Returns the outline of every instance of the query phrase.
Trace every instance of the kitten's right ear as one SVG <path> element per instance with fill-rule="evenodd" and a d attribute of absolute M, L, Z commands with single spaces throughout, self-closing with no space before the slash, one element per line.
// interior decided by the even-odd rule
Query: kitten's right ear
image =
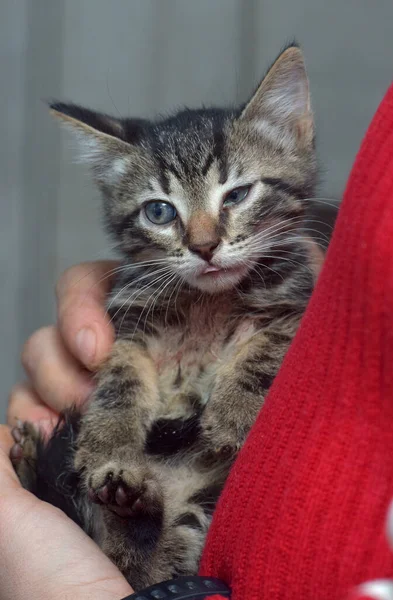
<path fill-rule="evenodd" d="M 276 60 L 244 109 L 240 117 L 241 120 L 245 120 L 252 124 L 255 129 L 263 134 L 269 130 L 272 125 L 275 129 L 274 135 L 290 144 L 294 142 L 298 145 L 305 147 L 312 145 L 314 138 L 314 129 L 309 90 L 309 85 L 302 51 L 295 45 L 291 45 L 282 52 Z"/>
<path fill-rule="evenodd" d="M 54 102 L 50 104 L 51 113 L 57 118 L 69 129 L 76 133 L 79 144 L 81 161 L 91 164 L 96 178 L 103 182 L 112 183 L 126 171 L 127 166 L 134 154 L 140 151 L 129 140 L 137 140 L 141 133 L 142 121 L 123 120 L 69 103 Z M 131 130 L 134 122 L 134 131 Z"/>

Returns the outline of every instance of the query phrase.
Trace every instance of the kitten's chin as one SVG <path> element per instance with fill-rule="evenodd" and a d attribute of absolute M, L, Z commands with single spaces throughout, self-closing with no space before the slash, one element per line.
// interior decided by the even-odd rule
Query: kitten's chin
<path fill-rule="evenodd" d="M 205 292 L 212 294 L 218 293 L 235 287 L 246 275 L 248 271 L 248 267 L 241 266 L 232 268 L 209 271 L 196 275 L 189 279 L 189 283 L 193 287 Z"/>

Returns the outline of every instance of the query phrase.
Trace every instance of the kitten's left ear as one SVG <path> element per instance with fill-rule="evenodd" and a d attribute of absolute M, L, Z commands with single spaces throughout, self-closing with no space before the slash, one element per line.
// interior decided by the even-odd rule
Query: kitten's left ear
<path fill-rule="evenodd" d="M 82 161 L 90 164 L 97 180 L 104 183 L 113 183 L 126 169 L 128 163 L 133 156 L 138 155 L 141 151 L 136 145 L 142 134 L 144 121 L 140 120 L 120 119 L 101 113 L 96 112 L 71 103 L 54 102 L 50 104 L 51 113 L 76 134 L 79 144 L 79 154 Z"/>
<path fill-rule="evenodd" d="M 313 117 L 311 107 L 308 79 L 302 52 L 297 46 L 290 46 L 280 54 L 272 66 L 241 114 L 240 120 L 247 120 L 262 134 L 267 131 L 273 126 L 282 139 L 304 147 L 313 143 L 314 135 Z"/>

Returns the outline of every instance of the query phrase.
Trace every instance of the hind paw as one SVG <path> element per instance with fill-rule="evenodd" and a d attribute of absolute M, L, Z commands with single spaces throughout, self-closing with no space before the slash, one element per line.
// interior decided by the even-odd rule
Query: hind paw
<path fill-rule="evenodd" d="M 37 444 L 40 436 L 38 431 L 33 424 L 27 422 L 25 423 L 18 421 L 16 426 L 11 431 L 15 443 L 10 449 L 10 458 L 14 468 L 23 486 L 27 489 L 32 489 L 35 477 L 35 465 L 37 449 Z"/>
<path fill-rule="evenodd" d="M 10 453 L 10 457 L 14 465 L 20 463 L 23 459 L 28 460 L 36 460 L 36 452 L 37 442 L 39 438 L 39 434 L 38 431 L 33 424 L 26 422 L 25 423 L 18 421 L 16 426 L 12 429 L 11 433 L 15 443 L 11 448 Z"/>
<path fill-rule="evenodd" d="M 160 485 L 142 468 L 121 468 L 114 461 L 95 471 L 90 477 L 88 493 L 89 499 L 93 502 L 104 506 L 117 515 L 123 518 L 134 518 L 144 515 L 154 515 L 162 512 L 163 501 Z"/>

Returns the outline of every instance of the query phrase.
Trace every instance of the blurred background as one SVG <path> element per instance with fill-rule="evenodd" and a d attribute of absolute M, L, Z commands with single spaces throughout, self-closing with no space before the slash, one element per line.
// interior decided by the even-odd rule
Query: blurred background
<path fill-rule="evenodd" d="M 319 156 L 324 169 L 320 195 L 340 201 L 348 173 L 361 139 L 373 114 L 393 77 L 393 2 L 389 0 L 149 0 L 0 0 L 0 63 L 1 75 L 0 110 L 1 150 L 0 169 L 0 325 L 1 347 L 0 374 L 0 417 L 4 416 L 8 391 L 20 376 L 19 355 L 24 340 L 37 328 L 54 321 L 54 283 L 65 268 L 79 261 L 107 257 L 109 245 L 101 230 L 99 198 L 84 167 L 74 164 L 71 140 L 49 117 L 43 99 L 56 98 L 73 101 L 117 115 L 149 116 L 185 105 L 222 104 L 244 101 L 284 44 L 295 37 L 302 46 L 306 57 L 317 124 Z"/>

